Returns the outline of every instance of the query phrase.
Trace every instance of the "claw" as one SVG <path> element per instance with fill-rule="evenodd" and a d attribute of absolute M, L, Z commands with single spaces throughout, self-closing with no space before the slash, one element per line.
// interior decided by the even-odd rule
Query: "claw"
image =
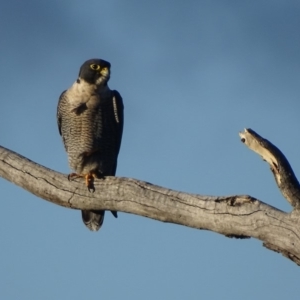
<path fill-rule="evenodd" d="M 88 191 L 91 193 L 94 193 L 95 192 L 95 188 L 93 185 L 92 187 L 88 187 Z"/>
<path fill-rule="evenodd" d="M 74 173 L 70 173 L 72 174 L 69 174 L 67 178 L 68 178 L 69 181 L 71 181 L 77 178 L 83 177 L 84 176 Z"/>
<path fill-rule="evenodd" d="M 85 175 L 75 174 L 77 173 L 72 173 L 68 175 L 68 180 L 71 181 L 77 178 L 85 178 L 85 183 L 87 187 L 89 192 L 94 193 L 95 191 L 94 182 L 94 178 L 97 178 L 97 174 L 95 173 L 90 172 L 90 173 Z"/>
<path fill-rule="evenodd" d="M 94 174 L 90 173 L 86 175 L 85 176 L 85 182 L 88 189 L 88 191 L 93 193 L 95 192 L 94 181 Z"/>

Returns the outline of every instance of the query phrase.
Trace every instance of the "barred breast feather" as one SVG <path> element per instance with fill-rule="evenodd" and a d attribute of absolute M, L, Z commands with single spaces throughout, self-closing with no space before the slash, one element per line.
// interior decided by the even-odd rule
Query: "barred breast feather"
<path fill-rule="evenodd" d="M 117 160 L 121 142 L 123 125 L 123 105 L 121 95 L 116 91 L 111 91 L 107 86 L 101 90 L 83 88 L 81 82 L 81 90 L 76 82 L 70 89 L 62 93 L 59 100 L 57 115 L 58 126 L 68 157 L 70 168 L 79 174 L 86 174 L 91 171 L 99 171 L 103 176 L 108 175 L 115 175 Z"/>

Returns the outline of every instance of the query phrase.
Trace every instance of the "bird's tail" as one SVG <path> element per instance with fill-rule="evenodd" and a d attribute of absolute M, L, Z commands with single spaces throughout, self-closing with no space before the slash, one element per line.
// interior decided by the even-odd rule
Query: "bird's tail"
<path fill-rule="evenodd" d="M 86 210 L 82 210 L 82 219 L 85 225 L 92 231 L 98 231 L 102 225 L 104 220 L 105 212 L 104 210 L 90 211 Z"/>

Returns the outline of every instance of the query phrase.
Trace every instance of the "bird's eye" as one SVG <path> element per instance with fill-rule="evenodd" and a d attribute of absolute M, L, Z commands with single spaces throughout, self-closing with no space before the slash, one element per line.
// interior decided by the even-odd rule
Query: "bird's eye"
<path fill-rule="evenodd" d="M 100 65 L 95 64 L 91 64 L 90 67 L 92 70 L 99 70 L 100 69 Z"/>

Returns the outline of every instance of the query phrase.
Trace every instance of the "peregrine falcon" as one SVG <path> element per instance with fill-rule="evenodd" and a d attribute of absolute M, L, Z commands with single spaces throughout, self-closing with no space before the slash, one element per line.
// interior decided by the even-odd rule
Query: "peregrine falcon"
<path fill-rule="evenodd" d="M 78 78 L 70 88 L 62 93 L 59 99 L 57 110 L 57 120 L 59 132 L 62 137 L 65 149 L 68 156 L 69 167 L 76 173 L 71 173 L 68 178 L 81 177 L 85 178 L 85 182 L 89 191 L 94 190 L 93 182 L 95 178 L 102 178 L 105 176 L 114 176 L 116 172 L 118 155 L 121 143 L 123 128 L 123 102 L 120 94 L 116 91 L 109 88 L 107 84 L 110 77 L 110 63 L 101 59 L 90 59 L 83 63 L 79 72 Z M 99 230 L 103 222 L 105 210 L 94 210 L 92 211 L 82 211 L 82 218 L 84 223 L 90 230 L 95 231 Z M 112 211 L 113 215 L 117 218 L 117 211 Z"/>

